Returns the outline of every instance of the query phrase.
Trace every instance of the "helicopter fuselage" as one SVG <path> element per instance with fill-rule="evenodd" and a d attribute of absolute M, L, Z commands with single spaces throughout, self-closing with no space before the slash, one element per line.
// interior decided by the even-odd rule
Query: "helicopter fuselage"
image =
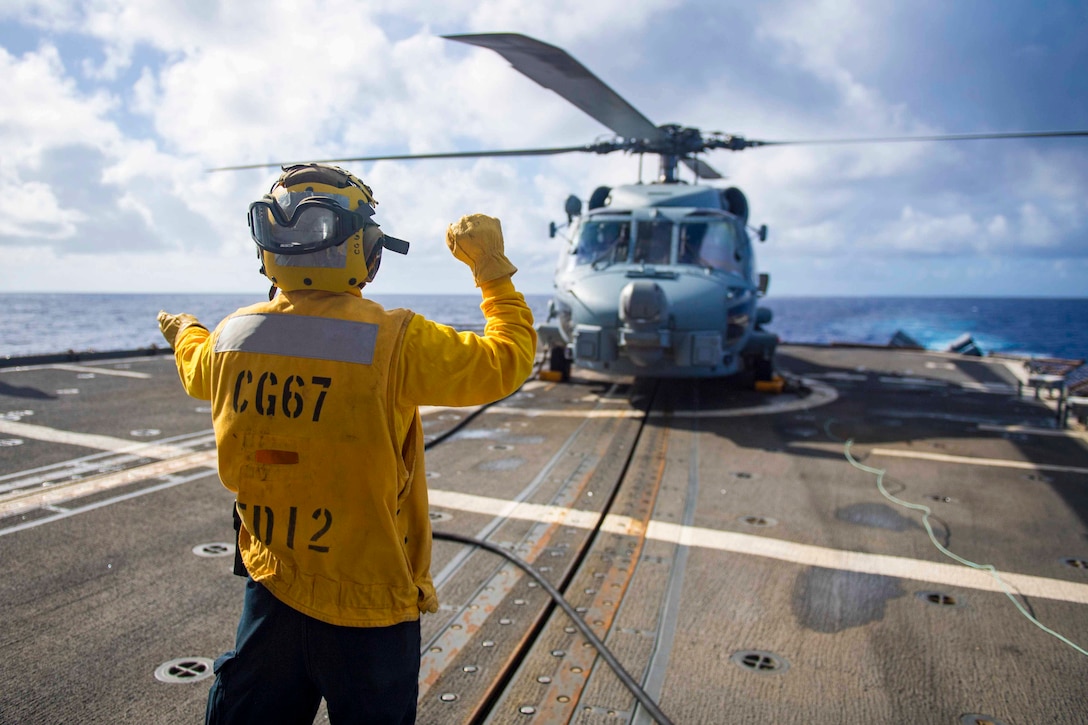
<path fill-rule="evenodd" d="M 723 377 L 751 369 L 769 371 L 777 338 L 756 328 L 769 319 L 769 311 L 758 310 L 761 287 L 756 275 L 751 242 L 746 225 L 747 206 L 734 188 L 732 198 L 716 187 L 672 183 L 622 186 L 609 190 L 588 212 L 572 218 L 569 235 L 560 255 L 548 322 L 540 327 L 542 340 L 551 347 L 564 346 L 567 358 L 580 367 L 609 374 L 654 377 Z"/>

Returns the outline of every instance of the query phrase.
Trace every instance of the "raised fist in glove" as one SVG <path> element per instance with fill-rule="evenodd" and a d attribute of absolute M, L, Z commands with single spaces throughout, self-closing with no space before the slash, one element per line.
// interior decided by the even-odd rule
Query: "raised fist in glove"
<path fill-rule="evenodd" d="M 185 328 L 192 326 L 205 327 L 199 323 L 197 318 L 192 315 L 183 313 L 175 316 L 164 311 L 159 311 L 157 318 L 161 332 L 172 349 L 174 348 L 177 335 Z"/>
<path fill-rule="evenodd" d="M 503 237 L 499 220 L 482 214 L 474 214 L 463 217 L 448 227 L 446 238 L 447 245 L 455 257 L 470 267 L 477 287 L 484 283 L 514 274 L 518 269 L 507 259 L 504 253 Z"/>

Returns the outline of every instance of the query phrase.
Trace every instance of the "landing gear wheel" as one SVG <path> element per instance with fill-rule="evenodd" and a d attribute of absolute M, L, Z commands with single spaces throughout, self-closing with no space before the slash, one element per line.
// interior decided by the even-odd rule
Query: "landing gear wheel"
<path fill-rule="evenodd" d="M 562 382 L 568 382 L 570 378 L 571 362 L 567 357 L 566 352 L 566 348 L 562 346 L 555 346 L 550 349 L 549 370 L 558 373 Z"/>
<path fill-rule="evenodd" d="M 773 360 L 760 358 L 754 361 L 753 366 L 754 377 L 757 382 L 763 381 L 764 382 L 774 380 Z"/>

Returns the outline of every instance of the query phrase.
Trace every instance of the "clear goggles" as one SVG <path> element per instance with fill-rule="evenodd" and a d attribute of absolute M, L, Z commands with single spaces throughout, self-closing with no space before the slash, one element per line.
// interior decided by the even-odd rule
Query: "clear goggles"
<path fill-rule="evenodd" d="M 260 248 L 277 254 L 292 255 L 307 254 L 341 244 L 366 226 L 375 224 L 369 220 L 375 211 L 368 205 L 356 211 L 348 210 L 349 198 L 336 195 L 315 195 L 305 192 L 289 192 L 277 189 L 277 193 L 264 196 L 261 200 L 253 202 L 249 207 L 248 222 L 253 239 Z"/>

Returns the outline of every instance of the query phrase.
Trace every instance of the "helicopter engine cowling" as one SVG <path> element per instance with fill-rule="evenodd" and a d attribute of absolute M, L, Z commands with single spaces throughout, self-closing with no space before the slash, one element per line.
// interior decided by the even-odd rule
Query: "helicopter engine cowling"
<path fill-rule="evenodd" d="M 730 187 L 721 192 L 723 203 L 723 208 L 739 217 L 747 224 L 749 215 L 749 206 L 747 198 L 739 188 L 735 187 Z"/>
<path fill-rule="evenodd" d="M 639 280 L 628 283 L 620 293 L 619 313 L 622 326 L 620 330 L 620 345 L 635 364 L 642 366 L 649 366 L 661 360 L 665 351 L 671 345 L 670 332 L 667 326 L 669 316 L 669 304 L 665 291 L 655 282 L 648 280 Z"/>
<path fill-rule="evenodd" d="M 607 186 L 600 186 L 595 189 L 590 198 L 588 205 L 590 210 L 597 209 L 605 206 L 612 189 Z"/>

